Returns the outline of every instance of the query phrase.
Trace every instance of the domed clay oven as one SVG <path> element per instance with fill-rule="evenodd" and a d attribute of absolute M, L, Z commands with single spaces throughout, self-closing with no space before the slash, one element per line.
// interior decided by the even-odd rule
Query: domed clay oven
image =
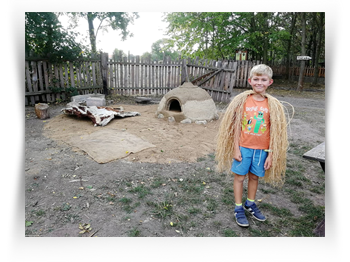
<path fill-rule="evenodd" d="M 167 118 L 170 117 L 174 117 L 175 121 L 179 122 L 186 119 L 193 121 L 191 122 L 204 120 L 209 121 L 218 118 L 216 107 L 214 102 L 210 95 L 204 90 L 197 86 L 195 86 L 190 82 L 185 82 L 184 84 L 170 91 L 164 95 L 159 104 L 156 114 L 157 118 L 162 115 Z"/>

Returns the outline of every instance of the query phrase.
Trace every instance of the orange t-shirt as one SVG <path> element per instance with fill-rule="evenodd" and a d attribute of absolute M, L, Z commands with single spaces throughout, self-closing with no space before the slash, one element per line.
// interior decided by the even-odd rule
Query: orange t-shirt
<path fill-rule="evenodd" d="M 248 148 L 257 149 L 269 149 L 270 135 L 270 115 L 267 97 L 262 101 L 256 101 L 251 94 L 247 99 L 244 105 L 244 109 L 242 119 L 242 129 L 240 139 L 240 146 Z"/>

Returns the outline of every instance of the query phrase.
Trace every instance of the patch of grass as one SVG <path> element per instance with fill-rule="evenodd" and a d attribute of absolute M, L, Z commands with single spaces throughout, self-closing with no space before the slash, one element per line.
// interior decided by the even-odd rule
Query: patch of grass
<path fill-rule="evenodd" d="M 324 183 L 321 185 L 319 185 L 311 187 L 310 190 L 311 192 L 319 194 L 324 194 L 325 192 L 325 185 Z"/>
<path fill-rule="evenodd" d="M 120 199 L 119 202 L 123 204 L 123 210 L 127 212 L 128 214 L 132 213 L 133 209 L 134 209 L 130 204 L 132 203 L 132 199 L 124 197 Z"/>
<path fill-rule="evenodd" d="M 169 202 L 165 200 L 165 201 L 160 202 L 156 203 L 152 202 L 148 202 L 148 206 L 149 205 L 153 206 L 153 210 L 150 212 L 154 215 L 159 218 L 163 219 L 172 214 L 173 214 L 173 208 L 172 203 Z"/>
<path fill-rule="evenodd" d="M 300 171 L 298 171 L 291 169 L 287 169 L 286 172 L 286 179 L 285 183 L 290 186 L 301 187 L 303 187 L 303 182 L 305 182 L 309 184 L 311 183 L 311 181 L 301 174 Z"/>
<path fill-rule="evenodd" d="M 158 188 L 163 184 L 166 182 L 161 178 L 156 178 L 151 185 L 152 188 Z"/>
<path fill-rule="evenodd" d="M 151 193 L 150 189 L 146 187 L 143 185 L 139 186 L 133 188 L 128 191 L 128 192 L 132 193 L 136 193 L 140 199 L 144 198 L 146 195 L 151 194 Z"/>
<path fill-rule="evenodd" d="M 60 209 L 62 211 L 69 211 L 67 210 L 71 209 L 71 205 L 67 204 L 69 203 L 64 203 Z"/>
<path fill-rule="evenodd" d="M 238 237 L 238 236 L 235 231 L 234 231 L 231 229 L 226 229 L 224 230 L 223 230 L 221 234 L 225 237 Z"/>
<path fill-rule="evenodd" d="M 302 155 L 313 148 L 312 146 L 308 145 L 301 145 L 294 143 L 290 143 L 290 150 L 291 150 L 290 152 L 295 155 L 299 157 L 302 157 Z"/>
<path fill-rule="evenodd" d="M 208 199 L 207 200 L 207 210 L 211 212 L 215 212 L 218 206 L 218 204 L 216 200 L 212 198 Z"/>
<path fill-rule="evenodd" d="M 126 204 L 130 204 L 132 201 L 132 199 L 124 197 L 120 199 L 119 202 L 120 202 L 126 205 Z"/>
<path fill-rule="evenodd" d="M 235 204 L 234 197 L 234 193 L 232 188 L 225 188 L 223 191 L 223 196 L 222 194 L 221 201 L 226 205 L 233 205 Z"/>
<path fill-rule="evenodd" d="M 141 233 L 140 230 L 139 230 L 136 228 L 133 229 L 128 232 L 128 236 L 131 237 L 139 237 Z"/>
<path fill-rule="evenodd" d="M 43 216 L 47 213 L 43 210 L 37 210 L 39 211 L 35 211 L 35 215 L 39 217 L 42 216 Z"/>
<path fill-rule="evenodd" d="M 260 189 L 259 189 L 262 193 L 267 194 L 275 194 L 278 192 L 276 190 L 269 188 L 270 189 L 262 188 Z"/>
<path fill-rule="evenodd" d="M 272 205 L 268 203 L 262 203 L 258 206 L 262 209 L 270 211 L 273 215 L 281 217 L 292 217 L 293 215 L 289 209 L 285 208 L 279 208 L 275 207 Z"/>
<path fill-rule="evenodd" d="M 198 159 L 197 157 L 197 162 L 202 162 L 206 160 L 206 158 L 204 157 L 199 157 Z"/>
<path fill-rule="evenodd" d="M 257 229 L 249 228 L 250 235 L 254 237 L 270 237 L 271 235 L 272 234 L 268 231 L 266 230 L 261 230 Z"/>
<path fill-rule="evenodd" d="M 290 217 L 288 227 L 293 228 L 289 231 L 289 235 L 294 236 L 302 237 L 307 236 L 314 236 L 313 231 L 316 227 L 319 222 L 324 218 L 324 206 L 315 206 L 311 200 L 305 197 L 305 192 L 298 192 L 290 189 L 286 189 L 286 191 L 290 196 L 290 200 L 294 203 L 298 205 L 298 209 L 306 215 L 299 217 Z"/>
<path fill-rule="evenodd" d="M 187 210 L 189 214 L 194 215 L 200 214 L 201 213 L 201 209 L 193 207 L 192 207 Z"/>

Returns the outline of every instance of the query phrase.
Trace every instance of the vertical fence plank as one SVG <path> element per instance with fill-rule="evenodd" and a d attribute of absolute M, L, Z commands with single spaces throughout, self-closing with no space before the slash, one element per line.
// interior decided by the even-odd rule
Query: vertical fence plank
<path fill-rule="evenodd" d="M 41 91 L 45 91 L 43 79 L 43 71 L 42 73 L 43 67 L 43 63 L 42 61 L 38 61 L 37 65 L 38 67 L 38 74 L 39 90 Z M 44 102 L 46 102 L 46 95 L 44 94 L 42 94 L 41 97 Z"/>
<path fill-rule="evenodd" d="M 46 61 L 44 61 L 43 64 L 44 77 L 44 81 L 45 91 L 49 92 L 50 91 L 49 88 L 49 75 L 48 71 L 49 69 L 48 65 Z M 51 101 L 51 95 L 52 94 L 48 93 L 46 95 L 46 101 L 49 102 Z"/>
<path fill-rule="evenodd" d="M 32 87 L 30 71 L 29 62 L 25 61 L 25 72 L 26 76 L 27 86 L 29 92 L 33 92 L 33 88 Z M 30 96 L 30 100 L 32 105 L 36 104 L 35 103 L 35 101 L 34 96 Z"/>

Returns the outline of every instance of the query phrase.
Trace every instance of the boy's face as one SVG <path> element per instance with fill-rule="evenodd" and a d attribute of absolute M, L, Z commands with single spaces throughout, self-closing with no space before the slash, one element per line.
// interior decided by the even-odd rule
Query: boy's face
<path fill-rule="evenodd" d="M 255 92 L 259 94 L 265 94 L 266 89 L 273 83 L 273 80 L 271 79 L 266 75 L 262 75 L 258 76 L 259 75 L 254 75 L 252 78 L 248 79 L 249 84 L 250 84 Z"/>

